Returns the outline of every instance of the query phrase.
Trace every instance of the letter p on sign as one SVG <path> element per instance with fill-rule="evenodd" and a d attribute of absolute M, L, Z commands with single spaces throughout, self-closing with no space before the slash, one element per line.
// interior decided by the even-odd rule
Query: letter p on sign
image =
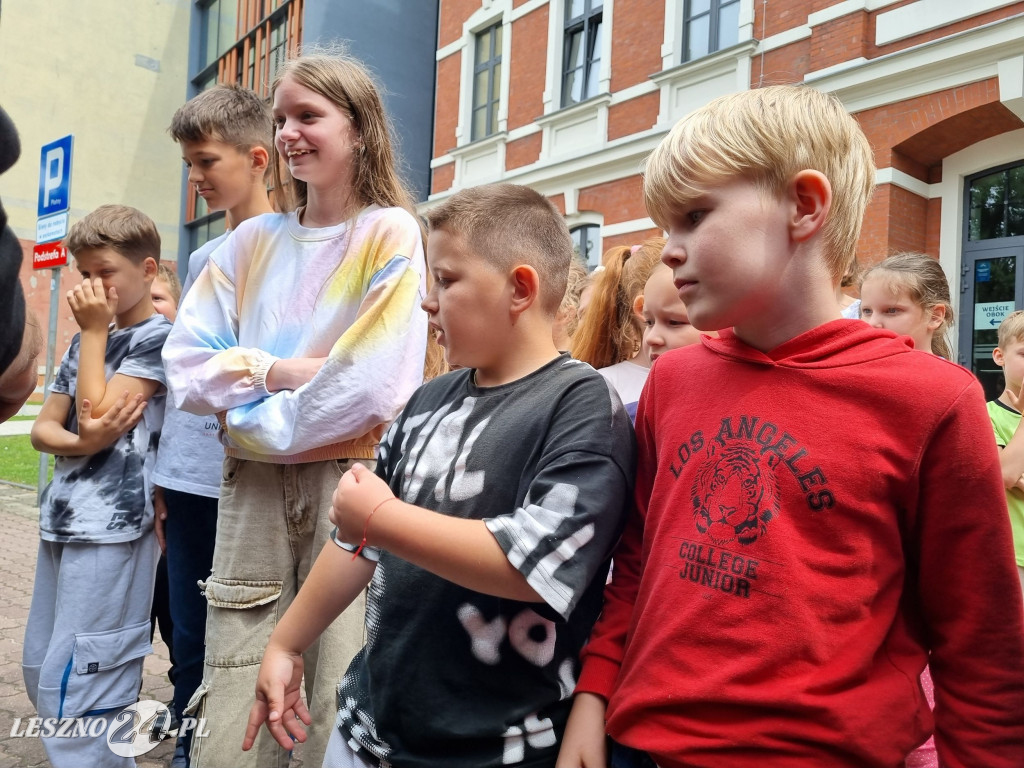
<path fill-rule="evenodd" d="M 44 161 L 46 172 L 42 181 L 43 185 L 43 197 L 47 204 L 51 204 L 51 193 L 59 193 L 62 185 L 64 174 L 65 152 L 63 147 L 58 146 L 47 151 Z"/>

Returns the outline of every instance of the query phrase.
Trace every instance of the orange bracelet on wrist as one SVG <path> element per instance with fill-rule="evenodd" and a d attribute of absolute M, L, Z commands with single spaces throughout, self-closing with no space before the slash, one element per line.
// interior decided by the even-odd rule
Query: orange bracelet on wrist
<path fill-rule="evenodd" d="M 361 541 L 355 552 L 353 554 L 352 559 L 355 560 L 360 554 L 363 549 L 367 544 L 367 537 L 370 520 L 378 509 L 386 503 L 393 500 L 397 500 L 397 497 L 393 496 L 385 499 L 378 503 L 371 511 L 365 520 L 363 533 Z"/>

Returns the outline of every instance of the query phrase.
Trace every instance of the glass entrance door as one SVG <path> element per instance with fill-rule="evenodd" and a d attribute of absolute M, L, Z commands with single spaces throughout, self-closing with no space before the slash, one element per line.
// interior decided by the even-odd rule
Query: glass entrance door
<path fill-rule="evenodd" d="M 1003 391 L 1002 371 L 992 361 L 992 352 L 997 344 L 999 326 L 1003 318 L 1015 310 L 1024 308 L 1024 163 L 1017 162 L 985 171 L 965 179 L 964 239 L 962 245 L 958 362 L 976 373 L 984 388 L 987 399 L 994 399 Z"/>
<path fill-rule="evenodd" d="M 997 330 L 1003 318 L 1019 307 L 1024 306 L 1024 246 L 987 249 L 964 253 L 962 268 L 959 349 L 959 363 L 971 369 L 977 375 L 985 390 L 986 399 L 994 399 L 1003 391 L 1003 381 L 1001 371 L 992 360 L 992 352 L 997 344 Z"/>

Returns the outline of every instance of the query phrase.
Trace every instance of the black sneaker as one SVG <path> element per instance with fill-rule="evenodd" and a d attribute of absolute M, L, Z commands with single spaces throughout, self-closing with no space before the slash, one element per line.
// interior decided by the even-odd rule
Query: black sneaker
<path fill-rule="evenodd" d="M 165 739 L 177 736 L 180 726 L 180 719 L 176 712 L 173 701 L 162 706 L 162 707 L 155 717 L 150 729 L 150 737 L 153 742 L 163 741 Z"/>

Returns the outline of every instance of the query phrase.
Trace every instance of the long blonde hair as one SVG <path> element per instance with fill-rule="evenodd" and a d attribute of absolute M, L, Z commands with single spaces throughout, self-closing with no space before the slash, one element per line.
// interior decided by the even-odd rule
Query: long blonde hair
<path fill-rule="evenodd" d="M 662 236 L 647 240 L 640 246 L 623 246 L 610 249 L 602 256 L 603 268 L 594 279 L 590 302 L 573 338 L 572 356 L 597 368 L 604 368 L 632 358 L 639 349 L 643 330 L 633 308 L 636 297 L 641 294 L 651 272 L 658 263 L 666 241 Z"/>

